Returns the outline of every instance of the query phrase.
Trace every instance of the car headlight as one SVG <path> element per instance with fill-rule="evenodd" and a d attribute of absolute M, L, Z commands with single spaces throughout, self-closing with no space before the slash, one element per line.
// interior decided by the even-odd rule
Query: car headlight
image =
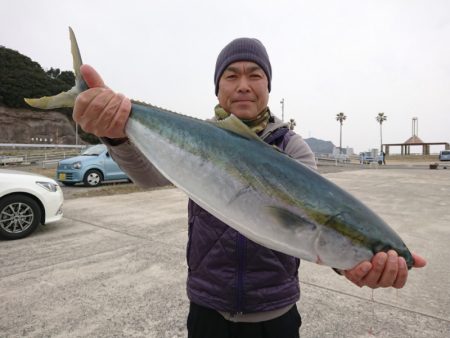
<path fill-rule="evenodd" d="M 80 169 L 82 165 L 80 161 L 73 163 L 72 166 L 74 169 Z"/>
<path fill-rule="evenodd" d="M 40 181 L 36 181 L 36 184 L 47 190 L 51 192 L 56 192 L 57 190 L 58 185 L 54 183 L 50 182 Z"/>

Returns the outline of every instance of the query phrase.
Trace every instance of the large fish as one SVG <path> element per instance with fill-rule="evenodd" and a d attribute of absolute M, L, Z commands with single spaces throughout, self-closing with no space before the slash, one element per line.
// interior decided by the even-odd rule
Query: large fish
<path fill-rule="evenodd" d="M 159 171 L 197 203 L 209 212 L 253 241 L 272 249 L 310 261 L 340 269 L 350 269 L 365 260 L 370 260 L 375 253 L 392 249 L 405 258 L 409 269 L 414 263 L 411 253 L 396 233 L 378 216 L 358 200 L 319 174 L 265 143 L 234 115 L 220 122 L 207 122 L 151 106 L 133 103 L 130 117 L 126 127 L 126 134 Z M 69 91 L 50 97 L 25 100 L 30 106 L 48 109 L 64 106 L 73 107 L 76 96 L 87 88 L 80 72 L 81 58 L 73 31 L 69 28 L 77 84 Z"/>

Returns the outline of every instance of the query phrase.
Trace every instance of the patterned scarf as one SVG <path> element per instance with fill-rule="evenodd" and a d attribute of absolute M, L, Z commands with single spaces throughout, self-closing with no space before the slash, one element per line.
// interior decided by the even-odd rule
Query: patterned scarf
<path fill-rule="evenodd" d="M 249 127 L 253 132 L 258 133 L 264 130 L 267 126 L 269 122 L 271 115 L 269 108 L 267 108 L 255 118 L 250 120 L 241 119 L 241 121 Z M 215 106 L 215 116 L 218 120 L 222 120 L 232 115 L 226 111 L 219 105 L 219 104 Z"/>

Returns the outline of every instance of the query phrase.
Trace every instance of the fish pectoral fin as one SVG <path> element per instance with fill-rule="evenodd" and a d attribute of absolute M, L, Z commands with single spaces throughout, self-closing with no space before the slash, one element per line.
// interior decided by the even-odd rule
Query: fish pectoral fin
<path fill-rule="evenodd" d="M 268 206 L 269 214 L 270 214 L 285 227 L 289 229 L 297 231 L 298 230 L 306 230 L 313 231 L 316 229 L 316 225 L 307 219 L 284 208 L 273 206 Z"/>
<path fill-rule="evenodd" d="M 260 142 L 264 142 L 258 137 L 258 135 L 254 132 L 238 118 L 234 115 L 230 115 L 230 116 L 222 120 L 216 121 L 211 121 L 209 122 L 220 128 L 227 130 L 240 136 L 250 140 L 256 140 Z"/>

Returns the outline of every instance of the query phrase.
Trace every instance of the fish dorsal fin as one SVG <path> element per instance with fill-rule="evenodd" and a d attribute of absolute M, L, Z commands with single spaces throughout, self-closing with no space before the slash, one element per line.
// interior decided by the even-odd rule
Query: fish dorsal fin
<path fill-rule="evenodd" d="M 237 117 L 232 114 L 230 116 L 222 120 L 216 121 L 209 121 L 219 128 L 227 130 L 240 136 L 250 140 L 255 140 L 263 142 L 258 136 L 255 132 L 254 132 Z"/>

